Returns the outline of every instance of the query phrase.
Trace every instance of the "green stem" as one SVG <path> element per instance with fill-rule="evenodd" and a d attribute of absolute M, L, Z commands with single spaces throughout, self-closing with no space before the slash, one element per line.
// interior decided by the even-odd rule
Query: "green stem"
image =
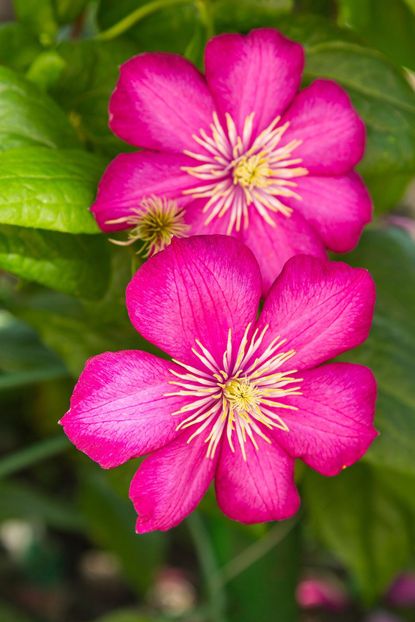
<path fill-rule="evenodd" d="M 61 435 L 47 439 L 20 451 L 13 453 L 0 461 L 0 478 L 3 478 L 29 466 L 53 456 L 64 451 L 70 446 L 66 437 L 62 433 Z"/>
<path fill-rule="evenodd" d="M 227 583 L 243 572 L 281 542 L 292 530 L 296 525 L 299 520 L 293 520 L 282 524 L 278 524 L 274 527 L 262 538 L 258 540 L 248 547 L 226 564 L 220 568 L 218 580 L 223 586 Z"/>
<path fill-rule="evenodd" d="M 161 9 L 181 4 L 188 4 L 193 0 L 154 0 L 142 6 L 141 6 L 108 29 L 99 33 L 95 38 L 99 40 L 109 40 L 119 36 L 136 24 L 142 19 L 155 12 Z"/>
<path fill-rule="evenodd" d="M 193 512 L 187 519 L 187 523 L 194 543 L 208 593 L 212 622 L 226 622 L 225 611 L 225 593 L 223 589 L 220 574 L 212 547 L 210 541 L 209 536 L 201 518 L 197 512 Z"/>
<path fill-rule="evenodd" d="M 206 36 L 209 40 L 215 33 L 214 21 L 212 12 L 212 8 L 209 0 L 195 0 L 199 13 L 201 20 L 204 25 L 206 32 Z"/>

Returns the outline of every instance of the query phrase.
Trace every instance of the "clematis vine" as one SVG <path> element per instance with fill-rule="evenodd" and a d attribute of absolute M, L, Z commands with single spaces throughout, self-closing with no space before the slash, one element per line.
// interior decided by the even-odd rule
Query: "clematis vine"
<path fill-rule="evenodd" d="M 263 286 L 259 266 L 251 251 L 236 238 L 218 235 L 174 239 L 171 245 L 145 262 L 128 285 L 126 298 L 129 317 L 137 330 L 170 357 L 169 361 L 141 351 L 109 352 L 90 358 L 74 390 L 69 410 L 61 422 L 68 437 L 78 448 L 105 468 L 115 467 L 132 458 L 148 454 L 131 482 L 130 495 L 138 514 L 138 533 L 172 528 L 193 511 L 214 479 L 218 504 L 228 517 L 246 523 L 286 519 L 297 511 L 300 503 L 294 480 L 294 464 L 297 457 L 323 475 L 332 476 L 361 458 L 377 434 L 373 426 L 376 386 L 372 372 L 364 366 L 341 362 L 322 363 L 364 342 L 370 329 L 375 297 L 373 281 L 367 271 L 302 255 L 290 259 L 268 292 L 262 311 L 257 315 Z"/>
<path fill-rule="evenodd" d="M 344 253 L 356 245 L 363 227 L 371 219 L 371 201 L 363 183 L 353 169 L 363 156 L 366 132 L 346 93 L 331 80 L 317 80 L 299 92 L 304 60 L 303 48 L 273 29 L 263 28 L 245 35 L 225 34 L 210 39 L 205 52 L 205 76 L 189 62 L 175 54 L 147 53 L 136 56 L 122 66 L 119 80 L 110 102 L 110 127 L 117 136 L 143 150 L 136 153 L 121 154 L 109 165 L 101 181 L 92 212 L 103 231 L 129 230 L 128 243 L 141 239 L 148 254 L 153 254 L 175 235 L 220 233 L 235 236 L 245 242 L 258 258 L 266 290 L 291 256 L 302 253 L 324 258 L 326 248 Z"/>

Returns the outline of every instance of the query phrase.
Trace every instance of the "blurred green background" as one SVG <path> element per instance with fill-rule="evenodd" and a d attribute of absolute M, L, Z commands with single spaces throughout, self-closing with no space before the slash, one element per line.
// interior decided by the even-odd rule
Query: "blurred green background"
<path fill-rule="evenodd" d="M 0 6 L 0 198 L 0 622 L 158 622 L 170 620 L 193 622 L 384 622 L 415 621 L 415 147 L 415 0 L 14 0 L 13 6 L 4 0 Z M 113 155 L 129 148 L 107 130 L 107 105 L 121 62 L 144 49 L 180 52 L 202 68 L 204 43 L 212 34 L 227 31 L 245 32 L 257 26 L 274 26 L 306 47 L 305 84 L 319 76 L 335 79 L 347 90 L 367 126 L 367 152 L 359 168 L 373 195 L 376 219 L 363 236 L 358 248 L 343 260 L 371 269 L 377 283 L 378 301 L 371 339 L 347 358 L 372 366 L 380 383 L 376 425 L 382 433 L 362 462 L 335 479 L 325 479 L 302 467 L 297 473 L 304 506 L 292 522 L 245 527 L 221 516 L 211 492 L 194 515 L 169 533 L 135 536 L 133 510 L 128 499 L 128 485 L 136 463 L 106 473 L 71 447 L 56 423 L 67 408 L 73 384 L 87 357 L 107 349 L 148 348 L 130 326 L 124 308 L 124 289 L 139 261 L 133 251 L 111 247 L 88 213 L 102 171 Z"/>

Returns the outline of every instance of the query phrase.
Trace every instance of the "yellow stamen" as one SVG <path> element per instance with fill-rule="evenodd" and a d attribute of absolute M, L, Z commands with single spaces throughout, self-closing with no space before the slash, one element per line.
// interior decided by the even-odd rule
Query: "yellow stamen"
<path fill-rule="evenodd" d="M 188 440 L 190 442 L 206 430 L 207 458 L 213 458 L 222 437 L 226 438 L 232 451 L 235 451 L 234 437 L 236 437 L 243 459 L 247 460 L 246 443 L 251 442 L 255 450 L 259 450 L 258 437 L 269 443 L 273 442 L 263 431 L 277 428 L 289 433 L 289 428 L 276 409 L 296 411 L 296 407 L 284 401 L 284 397 L 301 394 L 300 389 L 301 378 L 296 377 L 296 370 L 280 371 L 279 367 L 296 354 L 294 350 L 280 351 L 285 341 L 278 336 L 271 340 L 265 348 L 263 341 L 270 326 L 266 326 L 261 330 L 251 331 L 251 324 L 248 324 L 237 349 L 233 349 L 231 329 L 229 330 L 226 348 L 220 363 L 198 339 L 192 351 L 199 361 L 199 368 L 173 361 L 183 370 L 171 370 L 173 379 L 169 383 L 176 386 L 177 390 L 165 395 L 186 397 L 192 399 L 172 414 L 183 417 L 176 430 L 183 430 L 193 426 L 195 430 Z"/>
<path fill-rule="evenodd" d="M 107 224 L 124 224 L 128 227 L 131 227 L 127 240 L 120 240 L 110 239 L 114 244 L 125 246 L 131 245 L 137 241 L 141 241 L 142 245 L 139 252 L 148 257 L 153 255 L 162 250 L 169 245 L 173 237 L 186 237 L 188 230 L 188 226 L 184 222 L 184 210 L 179 207 L 176 201 L 154 196 L 142 199 L 139 208 L 135 209 L 132 214 L 118 219 L 107 221 Z"/>

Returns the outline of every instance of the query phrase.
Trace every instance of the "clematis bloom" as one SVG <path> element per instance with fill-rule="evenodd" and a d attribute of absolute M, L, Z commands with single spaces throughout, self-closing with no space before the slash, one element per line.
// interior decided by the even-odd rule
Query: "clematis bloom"
<path fill-rule="evenodd" d="M 142 233 L 143 218 L 161 236 L 163 245 L 174 235 L 172 227 L 182 235 L 221 233 L 238 237 L 249 246 L 258 260 L 267 290 L 289 257 L 301 253 L 324 257 L 326 247 L 336 252 L 347 252 L 356 245 L 363 227 L 371 219 L 371 201 L 363 183 L 353 168 L 362 158 L 365 141 L 364 125 L 354 110 L 346 93 L 331 80 L 317 80 L 299 92 L 304 60 L 303 48 L 273 29 L 263 28 L 245 35 L 227 34 L 215 37 L 208 42 L 205 53 L 205 77 L 188 61 L 178 55 L 161 53 L 147 53 L 136 56 L 124 64 L 109 106 L 111 130 L 119 137 L 144 151 L 119 155 L 108 167 L 101 181 L 92 211 L 100 227 L 107 232 L 130 229 L 129 241 L 144 239 L 150 255 L 157 250 Z M 170 217 L 155 219 L 154 214 L 161 200 L 169 201 Z"/>
<path fill-rule="evenodd" d="M 131 483 L 130 495 L 138 514 L 137 531 L 166 530 L 176 525 L 196 507 L 214 478 L 219 506 L 230 518 L 247 523 L 285 519 L 295 514 L 300 504 L 294 481 L 294 462 L 297 457 L 322 474 L 331 477 L 360 458 L 377 435 L 373 425 L 376 385 L 371 371 L 364 366 L 346 363 L 321 363 L 365 341 L 370 328 L 374 303 L 374 287 L 369 272 L 340 263 L 331 263 L 304 255 L 290 259 L 271 288 L 258 318 L 258 309 L 262 288 L 259 266 L 250 250 L 233 237 L 215 235 L 174 240 L 170 246 L 144 263 L 127 287 L 127 307 L 132 324 L 147 339 L 173 358 L 168 361 L 142 351 L 109 352 L 90 358 L 73 392 L 70 409 L 61 421 L 68 438 L 82 451 L 105 468 L 115 467 L 134 457 L 148 454 Z"/>

